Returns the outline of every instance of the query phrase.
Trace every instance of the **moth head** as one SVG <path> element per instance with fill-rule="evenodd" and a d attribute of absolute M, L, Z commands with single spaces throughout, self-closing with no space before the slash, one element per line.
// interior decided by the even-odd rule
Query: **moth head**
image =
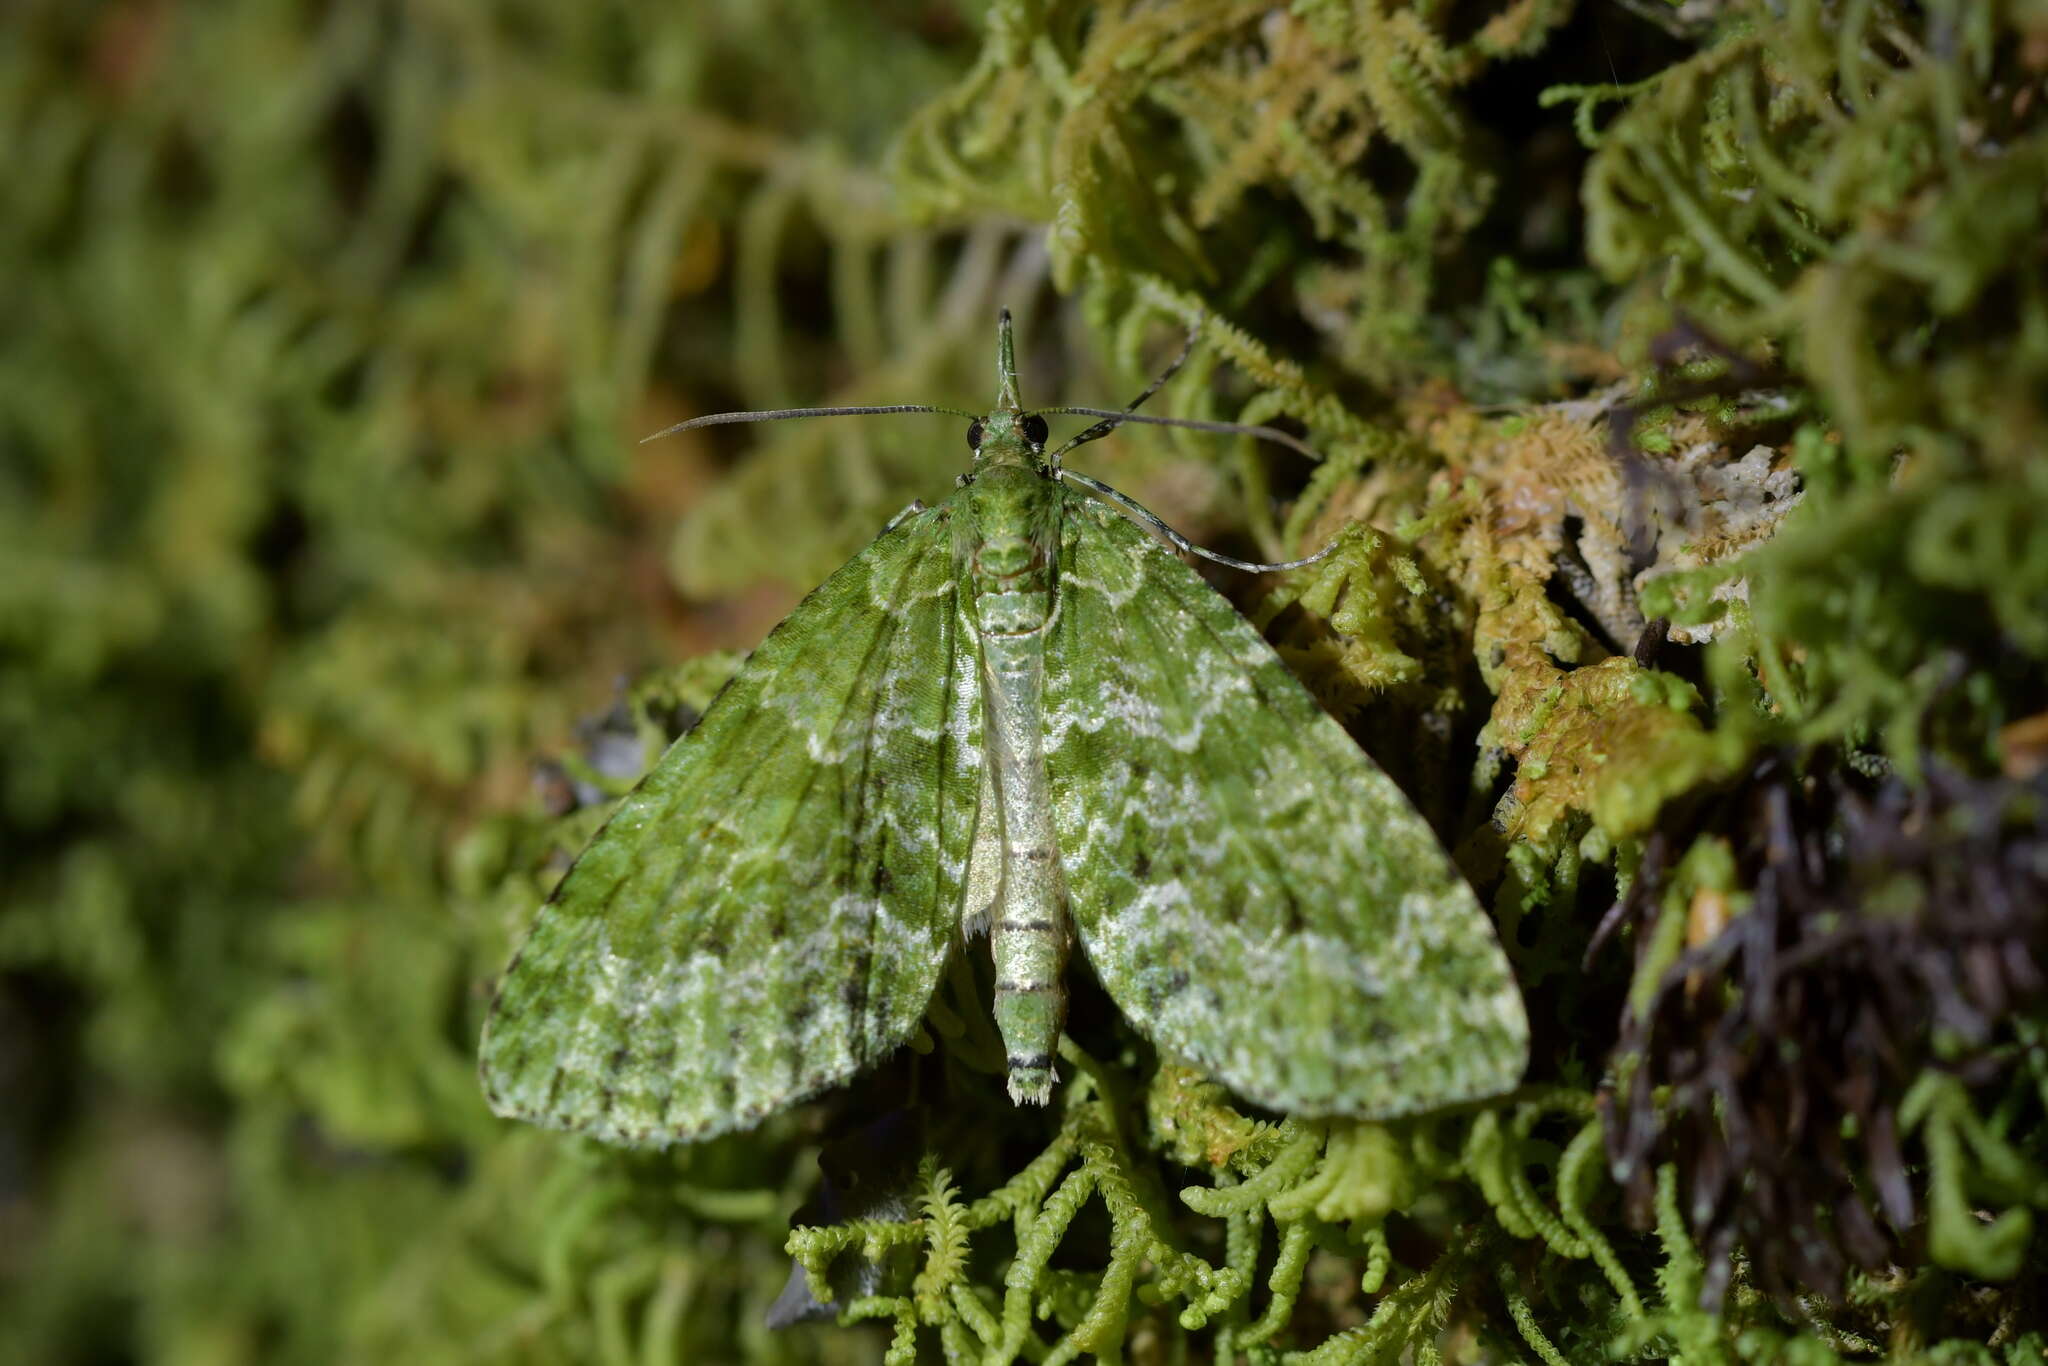
<path fill-rule="evenodd" d="M 1043 454 L 1049 431 L 1045 417 L 1036 413 L 1017 413 L 999 409 L 971 420 L 966 430 L 967 445 L 976 457 L 976 470 L 992 465 L 1013 465 L 1044 466 Z"/>
<path fill-rule="evenodd" d="M 1049 436 L 1049 427 L 1043 416 L 1035 413 L 1027 413 L 1018 418 L 1006 420 L 1007 415 L 999 414 L 987 419 L 977 418 L 970 423 L 966 433 L 968 448 L 978 453 L 992 428 L 1006 431 L 1014 429 L 1035 452 L 1041 452 Z"/>

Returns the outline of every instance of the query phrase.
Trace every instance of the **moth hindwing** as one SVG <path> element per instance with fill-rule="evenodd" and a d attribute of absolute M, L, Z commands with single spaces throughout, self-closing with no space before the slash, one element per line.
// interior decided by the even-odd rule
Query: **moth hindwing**
<path fill-rule="evenodd" d="M 918 1025 L 950 951 L 971 932 L 988 929 L 1013 1100 L 1047 1101 L 1065 1006 L 1061 972 L 1075 940 L 1127 1019 L 1165 1052 L 1205 1069 L 1252 1101 L 1291 1113 L 1385 1118 L 1497 1094 L 1518 1082 L 1528 1054 L 1524 1007 L 1492 926 L 1421 816 L 1294 679 L 1258 633 L 1159 540 L 1085 491 L 1045 451 L 1045 419 L 1018 404 L 1008 314 L 999 329 L 999 404 L 970 425 L 971 471 L 944 503 L 910 511 L 810 595 L 768 636 L 692 731 L 668 751 L 575 860 L 502 979 L 480 1045 L 484 1091 L 497 1112 L 630 1145 L 659 1145 L 727 1132 L 842 1082 L 897 1048 Z M 1135 420 L 1125 409 L 1079 438 Z M 813 415 L 795 410 L 696 421 Z"/>

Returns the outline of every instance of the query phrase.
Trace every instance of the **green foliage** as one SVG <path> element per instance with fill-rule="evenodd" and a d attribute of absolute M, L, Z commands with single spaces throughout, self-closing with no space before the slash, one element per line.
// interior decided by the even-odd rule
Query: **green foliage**
<path fill-rule="evenodd" d="M 0 1085 L 0 1358 L 195 1362 L 1007 1359 L 2016 1363 L 2041 1359 L 2048 1121 L 2041 1000 L 1970 946 L 2040 942 L 1975 922 L 1954 850 L 1996 848 L 2002 888 L 2040 867 L 2048 586 L 2042 399 L 2048 394 L 2048 11 L 2018 0 L 1460 6 L 1155 0 L 954 4 L 110 3 L 29 0 L 0 40 L 0 307 Z M 1066 1085 L 1041 1126 L 1001 1100 L 972 973 L 947 978 L 905 1090 L 894 1072 L 742 1137 L 635 1156 L 492 1121 L 471 1071 L 488 986 L 572 850 L 776 618 L 914 497 L 942 495 L 964 457 L 949 418 L 870 419 L 635 444 L 681 416 L 779 402 L 968 401 L 986 392 L 985 332 L 1003 302 L 1064 400 L 1135 388 L 1189 327 L 1202 345 L 1160 403 L 1178 414 L 1294 422 L 1325 457 L 1313 467 L 1187 434 L 1129 433 L 1086 450 L 1097 471 L 1205 542 L 1268 556 L 1347 536 L 1329 562 L 1269 586 L 1256 622 L 1419 803 L 1497 918 L 1531 1010 L 1530 1084 L 1496 1104 L 1377 1125 L 1252 1115 L 1078 1002 Z M 1743 799 L 1768 755 L 1859 801 L 1901 793 L 1915 819 L 1858 827 L 1859 862 L 1816 903 L 1953 952 L 1980 1026 L 1848 1106 L 1891 1123 L 1898 1161 L 1855 1167 L 1858 1196 L 1910 1212 L 1832 1298 L 1767 1290 L 1768 1243 L 1722 1244 L 1702 1145 L 1616 1163 L 1617 1106 L 1656 1052 L 1614 1053 L 1631 1028 L 1754 1016 L 1759 988 L 1708 968 L 1783 883 Z M 907 1108 L 924 1124 L 887 1198 L 800 1207 L 862 1112 Z M 764 1326 L 794 1257 L 822 1293 L 874 1254 L 874 1278 L 832 1311 L 867 1328 Z M 1840 1236 L 1838 1206 L 1776 1170 L 1736 1183 L 1806 1201 L 1784 1216 Z M 1792 910 L 1806 969 L 1841 976 L 1841 922 Z M 1995 841 L 1938 784 L 1957 773 L 2002 794 Z M 1586 960 L 1603 912 L 1640 881 L 1644 908 Z M 1683 1107 L 1649 1085 L 1650 1134 Z M 1848 839 L 1840 823 L 1795 832 L 1825 852 Z"/>

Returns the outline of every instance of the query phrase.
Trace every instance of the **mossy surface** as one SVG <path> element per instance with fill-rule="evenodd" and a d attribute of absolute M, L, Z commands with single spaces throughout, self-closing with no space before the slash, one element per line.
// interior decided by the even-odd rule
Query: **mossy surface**
<path fill-rule="evenodd" d="M 1384 5 L 1363 0 L 794 4 L 27 2 L 0 22 L 0 810 L 0 1360 L 34 1362 L 1268 1361 L 2040 1362 L 2048 1352 L 2048 1008 L 2048 7 L 1988 0 Z M 912 498 L 945 490 L 966 454 L 952 419 L 915 416 L 637 438 L 696 412 L 806 402 L 986 402 L 997 305 L 1018 313 L 1031 402 L 1117 402 L 1195 330 L 1200 344 L 1160 411 L 1293 426 L 1321 462 L 1188 433 L 1124 432 L 1085 463 L 1215 548 L 1274 558 L 1341 538 L 1330 560 L 1266 582 L 1218 580 L 1433 821 L 1497 918 L 1530 1005 L 1535 1057 L 1525 1088 L 1493 1104 L 1381 1126 L 1252 1113 L 1136 1040 L 1083 978 L 1051 1110 L 1015 1111 L 989 1073 L 986 985 L 962 959 L 912 1051 L 862 1084 L 740 1136 L 650 1157 L 494 1121 L 474 1086 L 473 1044 L 492 978 L 570 852 L 780 613 Z"/>

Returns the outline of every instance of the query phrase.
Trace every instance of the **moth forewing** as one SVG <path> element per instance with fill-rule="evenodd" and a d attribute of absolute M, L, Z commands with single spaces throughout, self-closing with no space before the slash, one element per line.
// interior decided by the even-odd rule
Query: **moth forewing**
<path fill-rule="evenodd" d="M 959 670 L 974 672 L 955 601 L 950 513 L 936 508 L 906 519 L 819 587 L 756 650 L 690 733 L 672 746 L 583 851 L 548 901 L 498 988 L 479 1050 L 484 1091 L 496 1112 L 633 1146 L 656 1146 L 730 1131 L 845 1080 L 888 1054 L 918 1026 L 954 937 L 979 779 L 978 756 L 960 745 Z"/>
<path fill-rule="evenodd" d="M 1083 949 L 1111 997 L 1140 1032 L 1259 1103 L 1296 1114 L 1389 1117 L 1499 1093 L 1515 1086 L 1527 1061 L 1527 1024 L 1509 966 L 1487 918 L 1417 810 L 1302 688 L 1259 634 L 1190 568 L 1128 520 L 1077 492 L 1068 503 L 1059 570 L 1061 611 L 1047 644 L 1047 761 L 1071 904 Z"/>

